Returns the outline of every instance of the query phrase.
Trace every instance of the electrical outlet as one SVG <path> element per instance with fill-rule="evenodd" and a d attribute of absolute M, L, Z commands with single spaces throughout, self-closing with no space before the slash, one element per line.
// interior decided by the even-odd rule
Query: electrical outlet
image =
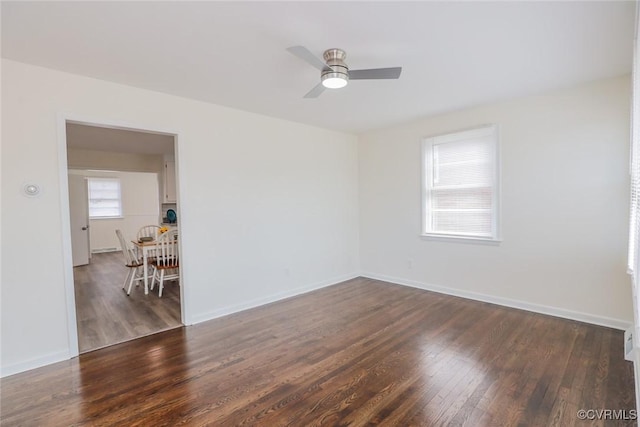
<path fill-rule="evenodd" d="M 628 328 L 624 334 L 624 350 L 625 360 L 629 361 L 634 362 L 634 345 L 633 328 Z"/>

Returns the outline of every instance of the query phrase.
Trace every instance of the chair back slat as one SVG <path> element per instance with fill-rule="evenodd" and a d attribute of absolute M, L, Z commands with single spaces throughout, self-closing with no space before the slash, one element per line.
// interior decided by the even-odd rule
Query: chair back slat
<path fill-rule="evenodd" d="M 171 266 L 173 265 L 177 266 L 179 262 L 179 247 L 177 238 L 178 234 L 178 230 L 171 230 L 164 233 L 159 237 L 158 241 L 156 254 L 157 264 L 161 266 Z"/>

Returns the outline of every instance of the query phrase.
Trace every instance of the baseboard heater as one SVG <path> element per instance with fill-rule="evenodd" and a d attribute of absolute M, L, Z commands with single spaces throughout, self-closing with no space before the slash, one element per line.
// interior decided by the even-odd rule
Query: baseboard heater
<path fill-rule="evenodd" d="M 111 248 L 106 248 L 94 249 L 90 252 L 93 254 L 111 252 L 115 252 L 120 250 L 120 249 L 113 247 Z"/>

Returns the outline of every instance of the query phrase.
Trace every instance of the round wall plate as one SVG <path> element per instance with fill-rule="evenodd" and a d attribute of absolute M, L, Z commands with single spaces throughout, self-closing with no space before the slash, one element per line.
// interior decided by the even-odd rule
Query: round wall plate
<path fill-rule="evenodd" d="M 23 191 L 26 196 L 33 197 L 37 196 L 40 192 L 40 187 L 36 184 L 25 184 L 23 187 Z"/>

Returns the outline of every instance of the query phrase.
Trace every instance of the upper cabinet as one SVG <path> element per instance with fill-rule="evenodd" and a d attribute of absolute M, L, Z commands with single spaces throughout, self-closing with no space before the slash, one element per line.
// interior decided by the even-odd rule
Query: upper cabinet
<path fill-rule="evenodd" d="M 166 160 L 164 166 L 164 192 L 163 203 L 176 203 L 177 198 L 176 189 L 176 180 L 175 165 L 175 161 Z"/>

